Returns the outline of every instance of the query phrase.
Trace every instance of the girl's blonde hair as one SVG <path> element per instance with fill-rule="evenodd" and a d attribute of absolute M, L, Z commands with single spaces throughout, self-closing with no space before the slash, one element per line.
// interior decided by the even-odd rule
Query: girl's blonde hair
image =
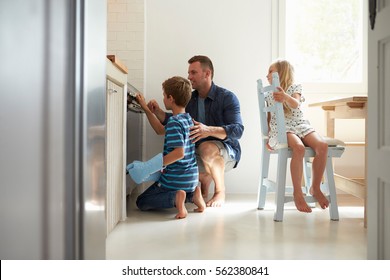
<path fill-rule="evenodd" d="M 284 60 L 277 60 L 270 65 L 275 66 L 275 67 L 278 73 L 280 82 L 280 87 L 286 92 L 290 86 L 294 83 L 294 69 L 293 67 L 288 61 Z M 287 113 L 291 113 L 291 107 L 287 106 L 286 102 L 283 102 L 284 112 Z"/>

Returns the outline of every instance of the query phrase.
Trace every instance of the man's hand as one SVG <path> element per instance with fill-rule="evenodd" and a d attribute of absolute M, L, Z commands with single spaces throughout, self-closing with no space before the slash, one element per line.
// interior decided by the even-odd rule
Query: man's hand
<path fill-rule="evenodd" d="M 190 127 L 190 139 L 191 139 L 193 143 L 195 143 L 200 140 L 211 136 L 222 140 L 226 139 L 227 135 L 225 130 L 223 127 L 213 126 L 208 126 L 202 123 L 198 122 L 193 119 L 194 125 L 195 126 Z"/>
<path fill-rule="evenodd" d="M 209 136 L 211 136 L 211 133 L 210 128 L 202 123 L 193 120 L 194 124 L 194 126 L 190 127 L 190 138 L 191 138 L 193 143 L 195 143 L 200 140 Z"/>

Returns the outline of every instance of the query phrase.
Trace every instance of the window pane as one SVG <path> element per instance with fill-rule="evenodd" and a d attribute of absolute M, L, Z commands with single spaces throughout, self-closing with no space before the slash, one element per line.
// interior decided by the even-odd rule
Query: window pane
<path fill-rule="evenodd" d="M 292 62 L 296 70 L 296 79 L 302 82 L 337 83 L 361 83 L 363 79 L 363 4 L 362 0 L 286 0 L 285 45 L 285 57 Z"/>

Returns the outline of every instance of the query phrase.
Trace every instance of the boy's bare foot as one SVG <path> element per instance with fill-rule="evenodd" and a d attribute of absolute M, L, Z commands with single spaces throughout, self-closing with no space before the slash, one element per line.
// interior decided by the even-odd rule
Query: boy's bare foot
<path fill-rule="evenodd" d="M 329 204 L 329 202 L 328 200 L 320 190 L 316 191 L 315 192 L 313 188 L 310 188 L 310 193 L 318 202 L 321 208 L 324 209 L 328 208 Z"/>
<path fill-rule="evenodd" d="M 307 204 L 303 196 L 303 194 L 299 194 L 301 195 L 294 195 L 294 202 L 296 207 L 298 211 L 308 213 L 312 212 L 312 210 Z"/>
<path fill-rule="evenodd" d="M 220 207 L 224 204 L 225 200 L 225 193 L 223 192 L 215 192 L 213 196 L 207 203 L 207 207 Z"/>
<path fill-rule="evenodd" d="M 199 208 L 194 209 L 195 212 L 203 212 L 206 207 L 206 204 L 202 196 L 200 187 L 196 187 L 193 197 L 193 200 L 194 204 Z"/>
<path fill-rule="evenodd" d="M 182 190 L 180 190 L 176 192 L 176 197 L 175 199 L 176 207 L 178 210 L 178 214 L 174 217 L 177 219 L 181 219 L 186 218 L 187 214 L 188 214 L 187 210 L 185 206 L 186 192 Z"/>

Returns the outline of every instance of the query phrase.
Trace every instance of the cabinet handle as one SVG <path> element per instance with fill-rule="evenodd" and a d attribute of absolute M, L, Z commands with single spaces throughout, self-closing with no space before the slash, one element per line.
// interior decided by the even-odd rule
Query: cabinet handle
<path fill-rule="evenodd" d="M 375 25 L 376 13 L 376 1 L 378 0 L 369 0 L 369 13 L 371 29 L 373 30 Z"/>

